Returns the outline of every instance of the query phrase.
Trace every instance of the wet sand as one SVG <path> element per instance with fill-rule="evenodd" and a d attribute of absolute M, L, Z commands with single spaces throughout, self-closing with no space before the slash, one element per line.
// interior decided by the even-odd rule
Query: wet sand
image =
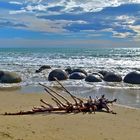
<path fill-rule="evenodd" d="M 92 139 L 99 140 L 139 140 L 140 136 L 140 110 L 138 109 L 126 108 L 114 105 L 113 109 L 118 113 L 115 115 L 103 112 L 96 112 L 96 114 L 82 114 L 84 113 L 72 114 L 54 113 L 50 114 L 44 113 L 31 115 L 17 116 L 6 116 L 0 115 L 0 140 L 64 140 L 62 139 L 69 140 L 94 140 Z M 49 97 L 45 93 L 41 93 L 21 94 L 19 90 L 15 91 L 8 91 L 4 90 L 0 92 L 0 114 L 7 112 L 16 112 L 20 110 L 30 110 L 34 106 L 40 106 L 40 98 L 47 99 L 51 102 Z"/>

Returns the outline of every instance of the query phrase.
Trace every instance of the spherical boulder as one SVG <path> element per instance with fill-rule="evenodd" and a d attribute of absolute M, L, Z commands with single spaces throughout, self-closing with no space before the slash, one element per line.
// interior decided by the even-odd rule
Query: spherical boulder
<path fill-rule="evenodd" d="M 68 73 L 66 74 L 71 74 L 72 72 L 72 68 L 70 67 L 68 67 L 64 70 Z"/>
<path fill-rule="evenodd" d="M 88 75 L 85 79 L 86 82 L 102 82 L 102 78 L 101 80 L 100 76 L 96 75 L 89 74 L 91 75 Z"/>
<path fill-rule="evenodd" d="M 102 70 L 98 72 L 100 73 L 100 74 L 104 76 L 108 73 L 108 71 Z"/>
<path fill-rule="evenodd" d="M 21 77 L 15 73 L 13 72 L 9 72 L 1 71 L 0 74 L 0 83 L 18 83 L 22 81 Z"/>
<path fill-rule="evenodd" d="M 51 69 L 51 66 L 47 65 L 45 65 L 41 66 L 37 71 L 36 69 L 36 73 L 38 73 L 46 69 Z"/>
<path fill-rule="evenodd" d="M 49 81 L 55 81 L 54 77 L 55 79 L 55 77 L 59 80 L 64 80 L 68 79 L 67 73 L 64 71 L 60 69 L 56 69 L 54 70 L 53 70 L 49 73 L 48 78 Z"/>
<path fill-rule="evenodd" d="M 104 77 L 104 79 L 103 77 L 104 81 L 111 82 L 121 82 L 122 81 L 122 77 L 121 76 L 116 74 L 112 72 L 108 72 Z"/>
<path fill-rule="evenodd" d="M 90 74 L 98 77 L 101 79 L 105 78 L 104 77 L 101 73 L 96 72 L 92 72 L 94 73 Z"/>
<path fill-rule="evenodd" d="M 79 72 L 75 72 L 73 73 L 69 76 L 69 80 L 70 79 L 80 80 L 86 78 L 86 75 L 83 73 Z"/>
<path fill-rule="evenodd" d="M 140 72 L 136 71 L 134 71 L 129 73 L 124 77 L 123 81 L 126 83 L 135 84 L 140 84 Z"/>
<path fill-rule="evenodd" d="M 2 71 L 0 71 L 0 79 L 4 74 L 4 72 Z"/>
<path fill-rule="evenodd" d="M 77 72 L 85 74 L 87 77 L 87 72 L 85 70 L 81 69 L 73 69 L 71 72 L 71 74 L 75 72 Z"/>

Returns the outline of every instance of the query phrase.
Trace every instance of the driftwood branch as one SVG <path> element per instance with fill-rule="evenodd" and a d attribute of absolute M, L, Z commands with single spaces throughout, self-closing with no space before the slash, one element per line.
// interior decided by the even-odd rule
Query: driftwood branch
<path fill-rule="evenodd" d="M 39 107 L 33 107 L 31 110 L 27 111 L 21 111 L 13 113 L 8 113 L 6 112 L 2 115 L 23 115 L 39 113 L 46 112 L 48 113 L 55 112 L 75 113 L 78 112 L 90 112 L 90 113 L 98 111 L 104 109 L 109 113 L 116 114 L 109 106 L 109 104 L 111 104 L 117 101 L 117 99 L 111 100 L 106 99 L 104 95 L 103 94 L 100 98 L 96 99 L 93 100 L 91 97 L 85 102 L 81 99 L 73 95 L 55 78 L 55 79 L 59 84 L 72 98 L 75 102 L 74 104 L 72 103 L 65 97 L 61 95 L 52 89 L 40 83 L 38 83 L 42 86 L 46 88 L 43 89 L 52 97 L 51 99 L 55 102 L 57 106 L 55 107 L 42 99 L 40 99 L 40 102 L 44 104 Z M 60 100 L 57 98 L 59 97 L 65 101 L 67 103 L 64 103 Z"/>
<path fill-rule="evenodd" d="M 81 100 L 82 99 L 78 98 L 70 93 L 59 81 L 55 76 L 54 78 L 61 87 L 71 96 L 77 106 L 78 103 L 76 99 L 78 99 L 80 102 Z"/>
<path fill-rule="evenodd" d="M 43 84 L 39 83 L 39 84 L 49 90 L 57 95 L 61 98 L 68 104 L 70 104 L 70 102 L 64 97 L 49 87 Z"/>
<path fill-rule="evenodd" d="M 45 88 L 43 89 L 50 94 L 53 98 L 54 100 L 55 98 L 55 102 L 56 101 L 64 107 L 66 106 L 55 96 L 49 91 Z"/>
<path fill-rule="evenodd" d="M 51 108 L 53 108 L 53 106 L 49 104 L 45 101 L 42 99 L 40 99 L 41 102 L 46 105 L 50 107 Z"/>
<path fill-rule="evenodd" d="M 56 104 L 59 108 L 63 108 L 64 106 L 61 105 L 56 99 L 52 98 L 52 99 Z"/>

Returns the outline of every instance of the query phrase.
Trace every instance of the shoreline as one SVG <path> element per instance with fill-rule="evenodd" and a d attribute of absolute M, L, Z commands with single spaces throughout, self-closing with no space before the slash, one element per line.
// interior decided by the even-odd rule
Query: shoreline
<path fill-rule="evenodd" d="M 124 108 L 129 109 L 139 110 L 140 112 L 140 108 L 132 107 L 125 105 L 117 104 L 116 102 L 115 106 Z"/>
<path fill-rule="evenodd" d="M 80 91 L 82 90 L 77 87 L 77 89 L 72 89 L 72 86 L 71 88 L 67 87 L 68 90 L 76 96 L 82 98 L 88 98 L 90 95 L 93 98 L 99 97 L 103 94 L 105 94 L 105 95 L 108 99 L 112 99 L 117 98 L 118 101 L 117 101 L 116 105 L 128 108 L 136 109 L 140 109 L 140 102 L 139 98 L 137 99 L 137 96 L 139 97 L 140 95 L 138 92 L 139 92 L 139 90 L 135 90 L 135 92 L 131 89 L 110 89 L 104 88 L 96 89 L 93 88 L 91 92 L 93 92 L 92 94 L 87 93 L 83 93 L 84 91 Z M 32 86 L 34 85 L 28 85 L 26 86 L 22 86 L 0 87 L 0 92 L 3 91 L 9 91 L 18 92 L 20 94 L 26 94 L 37 93 L 35 94 L 45 93 L 44 89 L 40 86 L 38 85 Z M 56 89 L 57 91 L 57 86 L 53 85 L 52 87 Z M 89 92 L 87 91 L 92 89 L 90 89 L 86 90 L 85 88 L 85 92 Z M 132 103 L 134 103 L 136 104 L 135 107 Z M 135 101 L 138 100 L 137 105 Z M 132 99 L 132 101 L 129 99 L 133 98 Z M 132 94 L 134 97 L 132 98 Z M 127 104 L 127 100 L 128 98 L 128 102 Z M 79 93 L 82 92 L 81 94 Z M 121 103 L 120 101 L 121 99 Z M 131 103 L 129 102 L 131 101 Z M 58 88 L 59 90 L 59 87 Z"/>

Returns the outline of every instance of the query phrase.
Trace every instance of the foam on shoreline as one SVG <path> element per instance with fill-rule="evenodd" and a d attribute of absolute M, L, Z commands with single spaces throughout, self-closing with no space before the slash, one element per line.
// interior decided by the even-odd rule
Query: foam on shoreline
<path fill-rule="evenodd" d="M 140 110 L 140 108 L 132 107 L 126 105 L 116 104 L 114 105 L 116 106 L 128 109 Z"/>
<path fill-rule="evenodd" d="M 84 98 L 88 98 L 90 95 L 93 98 L 99 97 L 104 94 L 105 94 L 106 98 L 111 99 L 111 100 L 115 98 L 117 99 L 117 104 L 120 106 L 132 108 L 140 108 L 140 95 L 139 90 L 134 89 L 130 89 L 112 88 L 105 88 L 103 87 L 97 88 L 90 86 L 92 87 L 87 87 L 81 86 L 81 85 L 77 87 L 78 86 L 70 86 L 66 84 L 64 84 L 67 89 L 73 94 L 79 97 Z M 14 91 L 18 92 L 22 94 L 26 93 L 27 94 L 35 93 L 39 94 L 41 93 L 45 93 L 44 88 L 38 85 L 32 86 L 33 85 L 23 86 L 17 85 L 19 86 L 9 86 L 1 88 L 0 87 L 0 91 Z M 58 89 L 55 87 L 60 87 L 59 85 L 55 84 L 50 84 L 49 86 L 53 88 Z"/>

